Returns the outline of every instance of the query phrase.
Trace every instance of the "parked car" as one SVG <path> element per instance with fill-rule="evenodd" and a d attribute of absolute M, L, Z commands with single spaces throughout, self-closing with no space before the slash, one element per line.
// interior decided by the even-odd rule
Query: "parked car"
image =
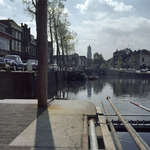
<path fill-rule="evenodd" d="M 57 64 L 51 64 L 50 66 L 50 70 L 57 71 L 59 70 L 59 68 Z"/>
<path fill-rule="evenodd" d="M 143 73 L 147 73 L 147 70 L 145 69 L 141 69 L 140 72 Z"/>
<path fill-rule="evenodd" d="M 32 66 L 32 70 L 33 70 L 37 71 L 38 69 L 38 60 L 32 59 L 26 61 L 28 62 L 26 63 L 30 62 Z"/>
<path fill-rule="evenodd" d="M 9 71 L 10 70 L 10 66 L 7 64 L 6 63 L 5 59 L 1 57 L 0 58 L 0 71 L 1 69 L 4 70 Z"/>
<path fill-rule="evenodd" d="M 24 65 L 20 57 L 21 56 L 15 55 L 6 55 L 5 58 L 6 63 L 10 66 L 10 69 L 16 71 L 16 70 L 20 70 L 24 71 Z"/>

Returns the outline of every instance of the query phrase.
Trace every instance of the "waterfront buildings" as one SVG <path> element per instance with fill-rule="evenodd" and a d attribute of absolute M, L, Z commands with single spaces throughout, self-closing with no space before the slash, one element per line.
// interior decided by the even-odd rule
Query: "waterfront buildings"
<path fill-rule="evenodd" d="M 59 64 L 58 64 L 61 69 L 63 69 L 65 67 L 74 68 L 78 70 L 85 70 L 85 69 L 87 66 L 87 58 L 84 56 L 80 56 L 76 53 L 75 53 L 71 55 L 66 56 L 68 55 L 64 55 L 65 66 L 62 66 L 63 62 L 62 63 L 63 58 L 62 57 L 64 56 L 60 55 L 59 58 L 60 56 L 60 61 L 58 61 Z M 53 56 L 54 63 L 56 63 L 57 61 L 57 56 L 55 56 L 57 55 Z"/>
<path fill-rule="evenodd" d="M 10 42 L 12 37 L 11 34 L 10 35 L 7 31 L 8 26 L 1 23 L 0 24 L 0 57 L 2 57 L 6 55 L 9 55 L 10 53 Z"/>
<path fill-rule="evenodd" d="M 137 69 L 150 68 L 150 51 L 149 51 L 145 49 L 132 51 L 131 49 L 125 48 L 127 49 L 119 50 L 120 51 L 116 50 L 113 54 L 113 58 L 114 68 L 132 68 Z"/>
<path fill-rule="evenodd" d="M 22 59 L 24 62 L 28 59 L 36 59 L 36 41 L 34 40 L 34 36 L 30 34 L 30 28 L 25 24 L 21 24 L 21 26 L 18 25 L 14 20 L 10 19 L 6 20 L 0 20 L 0 56 L 3 57 L 6 55 L 10 54 L 13 55 L 19 55 Z"/>

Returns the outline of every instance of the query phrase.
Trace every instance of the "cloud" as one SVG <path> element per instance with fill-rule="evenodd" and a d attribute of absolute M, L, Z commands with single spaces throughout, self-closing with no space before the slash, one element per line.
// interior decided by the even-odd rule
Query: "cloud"
<path fill-rule="evenodd" d="M 0 0 L 0 8 L 1 10 L 10 9 L 15 9 L 16 11 L 16 7 L 11 7 L 13 6 L 8 5 L 2 0 Z"/>
<path fill-rule="evenodd" d="M 4 5 L 4 4 L 3 0 L 0 0 L 0 5 Z"/>
<path fill-rule="evenodd" d="M 107 18 L 99 21 L 85 20 L 82 22 L 82 26 L 79 27 L 81 28 L 77 28 L 74 30 L 78 32 L 79 42 L 79 46 L 78 44 L 77 49 L 84 49 L 84 54 L 87 50 L 87 46 L 91 44 L 93 45 L 92 50 L 93 54 L 97 52 L 103 55 L 104 58 L 107 59 L 111 58 L 113 56 L 113 52 L 117 49 L 123 49 L 129 46 L 132 50 L 136 50 L 144 48 L 149 49 L 150 49 L 149 39 L 150 37 L 150 32 L 149 34 L 150 26 L 150 20 L 146 18 L 142 17 L 128 16 L 127 17 L 123 17 L 115 19 Z"/>
<path fill-rule="evenodd" d="M 0 20 L 9 19 L 6 17 L 0 16 Z"/>
<path fill-rule="evenodd" d="M 70 13 L 70 11 L 66 8 L 64 8 L 64 13 L 68 13 L 69 16 L 72 16 L 74 14 Z"/>
<path fill-rule="evenodd" d="M 111 0 L 88 0 L 83 4 L 77 4 L 75 8 L 79 9 L 81 14 L 86 15 L 90 18 L 95 18 L 93 19 L 97 18 L 97 20 L 103 18 L 107 15 L 107 17 L 111 17 L 115 15 L 116 18 L 116 14 L 119 16 L 125 13 L 130 13 L 134 11 L 135 9 L 130 5 L 126 5 L 122 2 L 119 2 Z"/>
<path fill-rule="evenodd" d="M 90 20 L 84 21 L 81 23 L 92 31 L 94 30 L 98 30 L 100 32 L 107 32 L 111 34 L 127 34 L 136 32 L 137 33 L 146 33 L 150 28 L 150 20 L 146 18 L 141 17 L 137 17 L 131 16 L 129 17 L 124 17 L 117 19 L 113 19 L 107 18 L 100 21 L 92 21 Z"/>

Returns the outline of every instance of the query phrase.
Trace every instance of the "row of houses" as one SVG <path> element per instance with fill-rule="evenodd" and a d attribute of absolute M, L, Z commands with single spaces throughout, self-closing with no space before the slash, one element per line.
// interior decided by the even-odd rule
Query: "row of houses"
<path fill-rule="evenodd" d="M 71 55 L 66 56 L 68 55 L 63 56 L 61 55 L 60 54 L 60 58 L 58 62 L 59 67 L 63 68 L 64 66 L 70 68 L 75 68 L 77 70 L 85 70 L 89 65 L 90 67 L 91 61 L 91 59 L 87 58 L 85 57 L 87 56 L 80 56 L 76 53 L 75 53 Z M 53 59 L 56 64 L 57 61 L 57 56 L 53 56 Z M 63 61 L 64 58 L 64 63 Z"/>
<path fill-rule="evenodd" d="M 9 19 L 7 20 L 0 20 L 0 57 L 4 57 L 6 55 L 18 55 L 23 59 L 21 60 L 25 61 L 28 59 L 36 59 L 36 40 L 35 40 L 33 35 L 31 35 L 30 30 L 30 29 L 27 24 L 23 24 L 22 22 L 20 27 L 14 20 Z"/>
<path fill-rule="evenodd" d="M 36 43 L 36 39 L 34 37 L 31 33 L 30 29 L 27 24 L 23 24 L 22 22 L 20 27 L 14 20 L 10 19 L 5 19 L 7 20 L 0 20 L 0 57 L 4 57 L 6 55 L 19 55 L 23 61 L 24 62 L 25 62 L 29 59 L 37 59 Z M 58 63 L 58 64 L 61 68 L 62 65 L 62 68 L 67 65 L 72 68 L 75 68 L 79 70 L 84 70 L 87 66 L 90 61 L 91 60 L 88 59 L 84 56 L 80 56 L 76 53 L 68 56 L 64 56 L 64 61 L 61 60 L 63 60 L 62 56 L 58 56 L 60 57 Z M 48 42 L 48 63 L 50 63 L 50 56 L 51 46 L 51 42 Z M 55 56 L 53 57 L 54 63 L 57 63 L 57 56 Z"/>
<path fill-rule="evenodd" d="M 131 49 L 127 48 L 125 49 L 117 51 L 119 50 L 116 50 L 113 54 L 113 62 L 114 68 L 122 67 L 123 68 L 130 68 L 139 69 L 146 68 L 150 68 L 150 51 L 149 51 L 145 49 L 132 51 Z"/>

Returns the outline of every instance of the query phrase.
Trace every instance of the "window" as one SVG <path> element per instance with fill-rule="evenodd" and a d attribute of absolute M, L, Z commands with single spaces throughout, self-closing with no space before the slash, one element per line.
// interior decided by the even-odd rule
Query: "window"
<path fill-rule="evenodd" d="M 18 51 L 18 41 L 16 41 L 15 44 L 15 50 Z"/>
<path fill-rule="evenodd" d="M 18 49 L 21 53 L 21 42 L 19 42 L 19 47 Z"/>
<path fill-rule="evenodd" d="M 19 32 L 15 31 L 15 38 L 18 38 L 18 33 Z"/>
<path fill-rule="evenodd" d="M 15 32 L 12 28 L 12 35 L 14 38 Z"/>
<path fill-rule="evenodd" d="M 144 56 L 142 59 L 142 62 L 144 62 Z"/>
<path fill-rule="evenodd" d="M 6 32 L 6 27 L 0 25 L 0 31 L 2 32 Z"/>
<path fill-rule="evenodd" d="M 15 50 L 14 40 L 12 40 L 12 50 Z"/>
<path fill-rule="evenodd" d="M 17 33 L 19 34 L 19 38 L 21 41 L 21 33 Z"/>
<path fill-rule="evenodd" d="M 9 50 L 9 45 L 10 41 L 8 39 L 1 37 L 0 38 L 0 49 L 6 50 L 9 51 L 10 49 Z"/>

